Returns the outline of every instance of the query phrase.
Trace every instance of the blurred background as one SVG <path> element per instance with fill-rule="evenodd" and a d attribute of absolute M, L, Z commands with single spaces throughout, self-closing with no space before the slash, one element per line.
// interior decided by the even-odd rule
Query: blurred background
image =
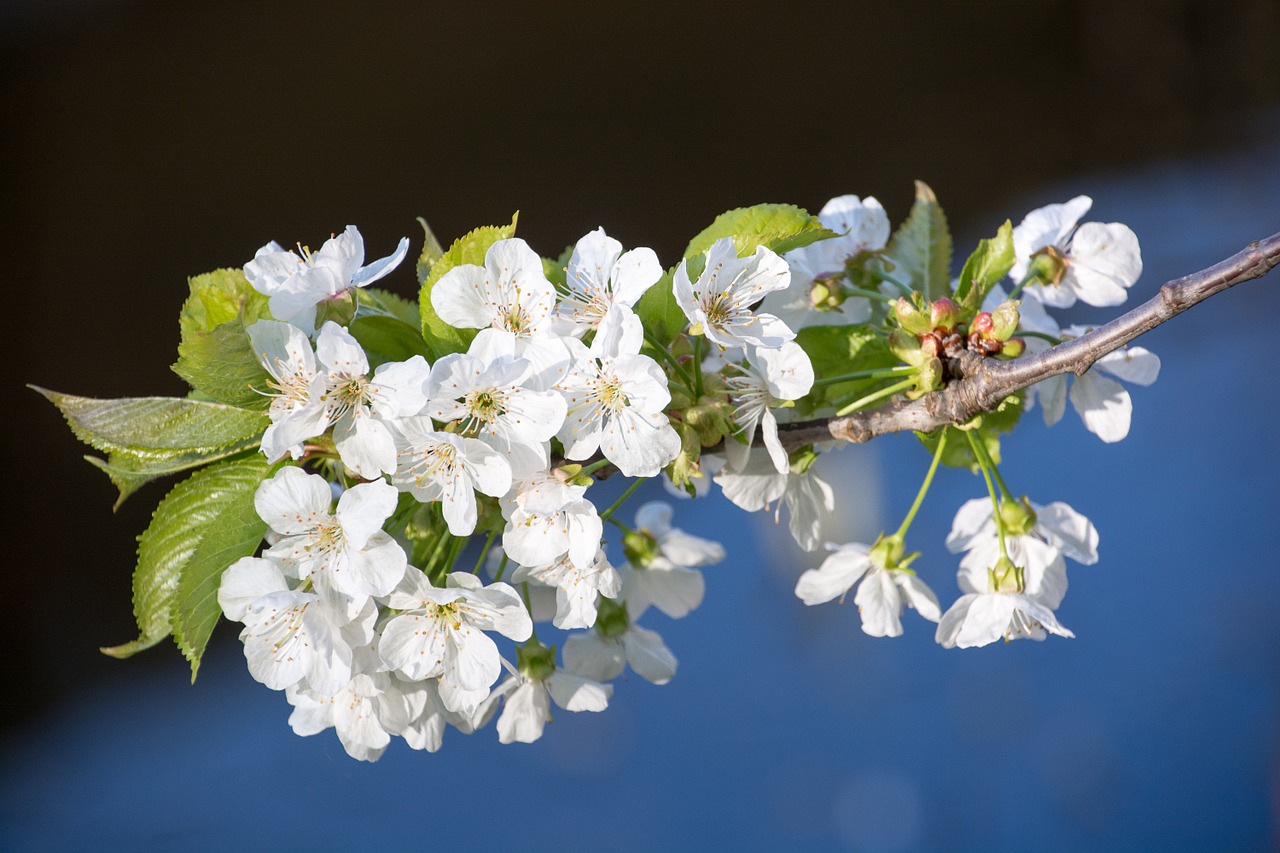
<path fill-rule="evenodd" d="M 663 688 L 626 676 L 604 715 L 560 715 L 536 745 L 501 747 L 492 728 L 468 738 L 451 731 L 440 754 L 413 753 L 397 740 L 376 766 L 348 760 L 332 731 L 304 740 L 290 733 L 286 702 L 249 678 L 231 625 L 216 632 L 198 683 L 170 644 L 123 663 L 96 651 L 135 637 L 129 588 L 135 542 L 165 486 L 150 485 L 112 515 L 113 489 L 51 407 L 19 382 L 90 396 L 182 395 L 186 388 L 172 372 L 186 276 L 246 262 L 267 240 L 314 245 L 354 222 L 375 259 L 406 235 L 421 249 L 420 214 L 446 243 L 473 227 L 520 217 L 519 234 L 550 256 L 600 224 L 627 246 L 650 245 L 671 265 L 688 239 L 725 208 L 771 200 L 817 209 L 835 194 L 875 195 L 898 222 L 910 206 L 913 178 L 929 181 L 949 214 L 960 252 L 1035 207 L 1086 192 L 1096 199 L 1090 218 L 1127 223 L 1139 234 L 1147 267 L 1133 300 L 1147 299 L 1163 280 L 1203 268 L 1280 228 L 1280 7 L 1273 2 L 929 2 L 784 8 L 776 4 L 194 4 L 10 0 L 0 10 L 4 238 L 18 360 L 8 438 L 3 613 L 6 684 L 0 740 L 0 849 L 352 848 L 396 843 L 568 849 L 813 849 L 890 850 L 1267 849 L 1279 846 L 1280 516 L 1275 507 L 1275 354 L 1280 278 L 1224 293 L 1141 340 L 1165 361 L 1158 384 L 1137 390 L 1130 439 L 1108 447 L 1086 432 L 1072 411 L 1050 432 L 1035 413 L 1005 448 L 1006 480 L 1041 503 L 1062 499 L 1093 519 L 1103 535 L 1099 565 L 1073 568 L 1061 619 L 1079 638 L 950 652 L 933 646 L 933 627 L 910 612 L 897 642 L 863 636 L 852 603 L 807 609 L 791 593 L 798 573 L 821 557 L 800 553 L 770 518 L 745 516 L 721 499 L 678 506 L 677 525 L 727 543 L 729 559 L 708 571 L 705 605 L 682 622 L 646 617 L 680 659 L 680 673 Z M 840 542 L 897 526 L 929 461 L 911 436 L 842 451 L 824 471 L 841 495 L 829 537 Z M 943 540 L 959 504 L 982 493 L 980 480 L 954 470 L 940 479 L 912 531 L 921 573 L 946 605 L 958 595 Z M 411 264 L 383 283 L 412 297 Z"/>

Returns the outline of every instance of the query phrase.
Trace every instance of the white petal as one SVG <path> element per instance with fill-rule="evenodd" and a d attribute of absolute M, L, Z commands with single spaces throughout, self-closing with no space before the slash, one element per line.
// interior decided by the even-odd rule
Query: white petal
<path fill-rule="evenodd" d="M 625 652 L 620 642 L 616 640 L 605 640 L 593 631 L 573 634 L 566 640 L 562 650 L 562 655 L 566 670 L 598 682 L 610 681 L 623 671 L 626 660 Z"/>
<path fill-rule="evenodd" d="M 650 682 L 660 685 L 667 683 L 675 674 L 678 662 L 657 633 L 633 624 L 628 629 L 622 638 L 626 659 L 632 670 Z"/>
<path fill-rule="evenodd" d="M 547 684 L 552 698 L 559 707 L 571 712 L 600 712 L 606 710 L 613 686 L 599 683 L 583 677 L 557 670 L 549 678 Z"/>
<path fill-rule="evenodd" d="M 841 547 L 825 559 L 819 567 L 805 571 L 798 580 L 795 590 L 795 595 L 806 604 L 811 606 L 833 600 L 845 594 L 872 565 L 866 546 L 859 543 L 851 543 Z"/>
<path fill-rule="evenodd" d="M 1065 555 L 1084 565 L 1091 565 L 1096 563 L 1098 559 L 1097 549 L 1099 540 L 1098 532 L 1089 519 L 1063 502 L 1056 502 L 1036 509 L 1038 526 L 1050 543 L 1062 550 Z"/>
<path fill-rule="evenodd" d="M 360 268 L 350 279 L 352 284 L 359 287 L 365 286 L 384 277 L 398 266 L 408 254 L 409 242 L 407 237 L 401 239 L 392 254 Z M 363 250 L 360 257 L 363 258 Z"/>
<path fill-rule="evenodd" d="M 289 590 L 281 569 L 272 560 L 252 557 L 243 557 L 226 569 L 221 578 L 218 590 L 218 602 L 226 617 L 233 621 L 242 621 L 246 610 L 257 600 L 268 594 Z"/>
<path fill-rule="evenodd" d="M 308 474 L 297 467 L 286 467 L 260 485 L 255 494 L 255 508 L 259 517 L 278 533 L 286 536 L 308 534 L 319 521 L 330 519 L 329 512 L 332 496 L 328 483 L 322 476 Z"/>
<path fill-rule="evenodd" d="M 1110 374 L 1124 381 L 1144 386 L 1152 384 L 1158 377 L 1161 364 L 1160 359 L 1153 353 L 1141 347 L 1133 346 L 1114 351 L 1104 356 L 1094 364 L 1093 369 Z"/>
<path fill-rule="evenodd" d="M 909 606 L 913 607 L 924 618 L 935 623 L 939 621 L 941 614 L 940 606 L 935 594 L 918 576 L 904 572 L 893 572 L 893 579 L 898 585 Z"/>
<path fill-rule="evenodd" d="M 1129 394 L 1118 382 L 1090 371 L 1075 379 L 1070 392 L 1070 398 L 1073 406 L 1084 422 L 1087 429 L 1107 443 L 1117 442 L 1125 438 L 1129 432 L 1132 410 L 1132 403 Z"/>
<path fill-rule="evenodd" d="M 896 637 L 902 635 L 902 630 L 900 617 L 902 606 L 898 588 L 888 572 L 877 567 L 868 573 L 859 586 L 854 599 L 860 613 L 862 630 L 870 636 L 883 637 Z"/>
<path fill-rule="evenodd" d="M 977 539 L 987 540 L 992 536 L 994 531 L 994 524 L 992 520 L 993 508 L 990 498 L 976 498 L 965 502 L 955 516 L 951 530 L 945 542 L 947 549 L 952 553 L 958 553 L 971 549 Z"/>
<path fill-rule="evenodd" d="M 346 490 L 339 499 L 335 515 L 341 523 L 346 541 L 354 550 L 362 548 L 371 536 L 378 531 L 395 510 L 398 502 L 398 490 L 384 481 L 379 480 L 356 485 Z"/>
<path fill-rule="evenodd" d="M 510 694 L 506 700 L 502 714 L 496 724 L 500 743 L 507 744 L 514 742 L 532 743 L 542 736 L 546 724 L 550 719 L 550 701 L 548 691 L 542 683 L 534 681 L 525 681 Z"/>

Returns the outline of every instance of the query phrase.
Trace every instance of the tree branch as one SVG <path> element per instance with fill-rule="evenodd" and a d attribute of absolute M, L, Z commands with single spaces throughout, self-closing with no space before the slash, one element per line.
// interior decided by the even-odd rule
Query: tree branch
<path fill-rule="evenodd" d="M 909 430 L 930 431 L 946 425 L 961 424 L 984 412 L 993 410 L 1005 397 L 1052 376 L 1070 372 L 1081 376 L 1101 357 L 1125 345 L 1141 335 L 1213 295 L 1242 282 L 1263 276 L 1280 263 L 1280 233 L 1253 243 L 1235 255 L 1207 269 L 1165 283 L 1156 296 L 1127 313 L 1082 336 L 1033 356 L 1003 362 L 966 351 L 949 361 L 950 374 L 959 377 L 944 388 L 911 401 L 899 396 L 883 407 L 836 418 L 780 425 L 780 439 L 789 450 L 817 441 L 834 439 L 862 443 L 880 435 Z"/>

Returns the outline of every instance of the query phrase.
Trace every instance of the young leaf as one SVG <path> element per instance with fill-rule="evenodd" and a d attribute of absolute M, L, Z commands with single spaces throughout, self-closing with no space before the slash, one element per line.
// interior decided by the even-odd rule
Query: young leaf
<path fill-rule="evenodd" d="M 837 235 L 821 224 L 817 217 L 796 206 L 781 204 L 761 204 L 727 211 L 716 218 L 713 223 L 693 238 L 683 254 L 687 259 L 704 253 L 720 238 L 732 236 L 739 256 L 743 257 L 752 253 L 757 246 L 763 245 L 779 254 Z"/>
<path fill-rule="evenodd" d="M 199 540 L 189 558 L 183 563 L 170 614 L 174 639 L 192 667 L 192 681 L 196 677 L 205 646 L 221 614 L 217 593 L 223 572 L 238 559 L 255 553 L 268 528 L 258 515 L 254 503 L 255 491 L 271 467 L 259 454 L 242 460 L 225 462 L 194 475 L 192 479 L 207 473 L 198 491 L 193 491 L 193 500 L 202 500 L 213 512 L 201 519 Z M 187 530 L 196 526 L 189 515 L 180 522 Z"/>
<path fill-rule="evenodd" d="M 171 633 L 175 604 L 178 598 L 183 573 L 196 556 L 204 539 L 212 533 L 211 547 L 222 549 L 230 542 L 240 543 L 250 532 L 233 523 L 246 494 L 251 511 L 253 492 L 271 466 L 259 455 L 255 454 L 244 458 L 223 462 L 200 471 L 175 486 L 159 504 L 146 531 L 139 537 L 138 564 L 134 574 L 134 610 L 140 634 L 134 642 L 101 649 L 105 654 L 123 658 L 155 644 Z M 265 531 L 265 524 L 259 521 L 257 538 L 242 556 L 252 553 Z M 227 534 L 228 527 L 239 531 L 238 538 Z"/>
<path fill-rule="evenodd" d="M 864 371 L 898 366 L 901 362 L 889 351 L 886 341 L 875 333 L 870 325 L 816 326 L 803 328 L 798 332 L 796 341 L 809 356 L 817 379 L 828 379 Z M 862 378 L 831 384 L 815 385 L 810 394 L 795 403 L 799 414 L 810 414 L 824 406 L 834 408 L 836 401 L 854 399 L 884 383 L 884 379 Z"/>
<path fill-rule="evenodd" d="M 189 452 L 175 451 L 168 454 L 156 454 L 144 456 L 125 451 L 111 453 L 105 461 L 95 456 L 84 456 L 86 460 L 107 474 L 120 493 L 113 507 L 113 511 L 117 510 L 127 498 L 147 483 L 159 478 L 224 459 L 257 447 L 261 436 L 255 435 L 215 451 L 201 452 Z"/>
<path fill-rule="evenodd" d="M 408 325 L 415 327 L 420 326 L 420 315 L 416 301 L 410 300 L 388 291 L 373 287 L 368 287 L 353 291 L 358 301 L 358 309 L 355 318 L 384 315 L 393 317 Z"/>
<path fill-rule="evenodd" d="M 349 332 L 360 343 L 373 367 L 389 362 L 404 362 L 414 355 L 420 355 L 432 361 L 432 354 L 416 326 L 408 325 L 396 318 L 385 316 L 363 316 L 353 321 L 349 327 Z"/>
<path fill-rule="evenodd" d="M 921 181 L 916 181 L 916 199 L 907 218 L 892 236 L 884 255 L 894 264 L 893 276 L 923 294 L 930 301 L 949 295 L 950 291 L 949 271 L 952 252 L 952 242 L 945 216 L 932 190 Z"/>
<path fill-rule="evenodd" d="M 424 230 L 424 245 L 416 266 L 418 280 L 420 285 L 425 282 L 430 273 L 432 267 L 444 254 L 444 250 L 426 220 L 421 216 L 416 219 Z"/>
<path fill-rule="evenodd" d="M 673 287 L 673 279 L 675 268 L 671 268 L 644 293 L 635 306 L 635 312 L 639 317 L 648 336 L 657 344 L 668 347 L 688 326 L 688 320 L 675 298 Z"/>
<path fill-rule="evenodd" d="M 192 386 L 195 391 L 214 401 L 241 408 L 264 410 L 269 406 L 271 398 L 265 392 L 269 386 L 270 377 L 260 364 L 242 318 L 236 317 L 215 327 L 212 331 L 192 331 L 184 333 L 178 348 L 179 359 L 171 368 Z"/>
<path fill-rule="evenodd" d="M 515 232 L 518 216 L 518 211 L 508 226 L 486 226 L 475 229 L 454 242 L 448 251 L 432 264 L 422 284 L 419 294 L 419 305 L 422 335 L 433 357 L 432 361 L 451 353 L 465 351 L 476 334 L 476 329 L 458 329 L 445 322 L 439 317 L 431 303 L 431 291 L 437 281 L 448 271 L 461 264 L 483 265 L 488 248 L 499 240 L 511 238 Z"/>
<path fill-rule="evenodd" d="M 956 301 L 969 312 L 978 310 L 990 289 L 1007 275 L 1016 260 L 1012 237 L 1012 224 L 1007 219 L 1000 227 L 995 237 L 981 240 L 978 246 L 966 262 L 961 272 L 956 291 Z"/>
<path fill-rule="evenodd" d="M 267 297 L 254 290 L 240 269 L 221 269 L 189 279 L 190 295 L 184 303 L 179 316 L 180 328 L 184 341 L 190 333 L 211 331 L 222 324 L 238 318 L 247 326 L 260 319 L 270 317 Z"/>

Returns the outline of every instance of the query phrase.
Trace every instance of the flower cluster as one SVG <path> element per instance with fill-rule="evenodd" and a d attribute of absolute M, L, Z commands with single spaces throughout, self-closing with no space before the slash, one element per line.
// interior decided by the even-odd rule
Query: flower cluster
<path fill-rule="evenodd" d="M 171 547 L 154 613 L 139 609 L 140 640 L 109 651 L 124 656 L 159 641 L 167 624 L 195 666 L 208 638 L 181 626 L 214 622 L 207 581 L 218 582 L 217 605 L 241 630 L 249 672 L 292 704 L 291 727 L 302 736 L 334 728 L 350 756 L 375 761 L 397 735 L 415 749 L 438 750 L 448 726 L 470 734 L 494 719 L 501 743 L 540 739 L 553 710 L 603 712 L 625 670 L 658 685 L 675 676 L 677 659 L 646 621 L 687 617 L 705 597 L 702 568 L 725 559 L 723 546 L 673 527 L 673 506 L 650 500 L 623 521 L 622 507 L 650 477 L 681 498 L 706 496 L 714 487 L 747 512 L 786 510 L 791 534 L 801 549 L 818 550 L 835 497 L 818 469 L 835 442 L 799 442 L 794 422 L 845 415 L 899 396 L 914 399 L 948 385 L 963 360 L 1018 358 L 1084 332 L 1051 319 L 1046 308 L 1120 304 L 1141 268 L 1136 239 L 1122 224 L 1077 223 L 1090 199 L 1042 208 L 979 246 L 956 281 L 945 267 L 952 247 L 936 198 L 922 183 L 910 216 L 894 233 L 879 201 L 850 195 L 832 199 L 816 217 L 786 204 L 739 209 L 717 219 L 667 271 L 650 248 L 625 248 L 598 228 L 555 261 L 542 257 L 509 227 L 477 229 L 443 252 L 430 233 L 419 263 L 418 305 L 368 286 L 393 272 L 409 253 L 405 238 L 391 255 L 366 265 L 362 235 L 351 225 L 314 252 L 267 243 L 244 268 L 193 279 L 177 369 L 197 392 L 182 401 L 105 401 L 103 423 L 161 409 L 146 427 L 157 445 L 137 450 L 104 438 L 123 495 L 158 474 L 208 464 L 159 508 L 142 551 Z M 935 624 L 940 645 L 967 647 L 1023 637 L 1072 636 L 1055 615 L 1066 589 L 1065 557 L 1087 565 L 1097 561 L 1097 535 L 1089 521 L 1061 502 L 1042 507 L 1011 493 L 997 465 L 999 439 L 1037 399 L 1049 424 L 1061 418 L 1068 392 L 1058 376 L 982 417 L 920 436 L 933 458 L 916 499 L 899 528 L 869 543 L 830 544 L 823 564 L 800 575 L 794 593 L 808 606 L 853 596 L 865 634 L 898 637 L 907 608 Z M 982 474 L 989 497 L 964 504 L 945 544 L 960 560 L 960 598 L 947 609 L 915 570 L 906 535 L 941 464 Z M 1127 435 L 1132 404 L 1126 390 L 1101 372 L 1146 385 L 1159 373 L 1156 357 L 1135 346 L 1100 360 L 1068 393 L 1089 428 L 1108 442 Z M 206 592 L 186 598 L 179 576 L 196 547 L 232 563 L 192 586 Z M 217 514 L 258 519 L 266 546 L 216 525 Z M 601 481 L 615 472 L 633 481 L 603 504 Z"/>

